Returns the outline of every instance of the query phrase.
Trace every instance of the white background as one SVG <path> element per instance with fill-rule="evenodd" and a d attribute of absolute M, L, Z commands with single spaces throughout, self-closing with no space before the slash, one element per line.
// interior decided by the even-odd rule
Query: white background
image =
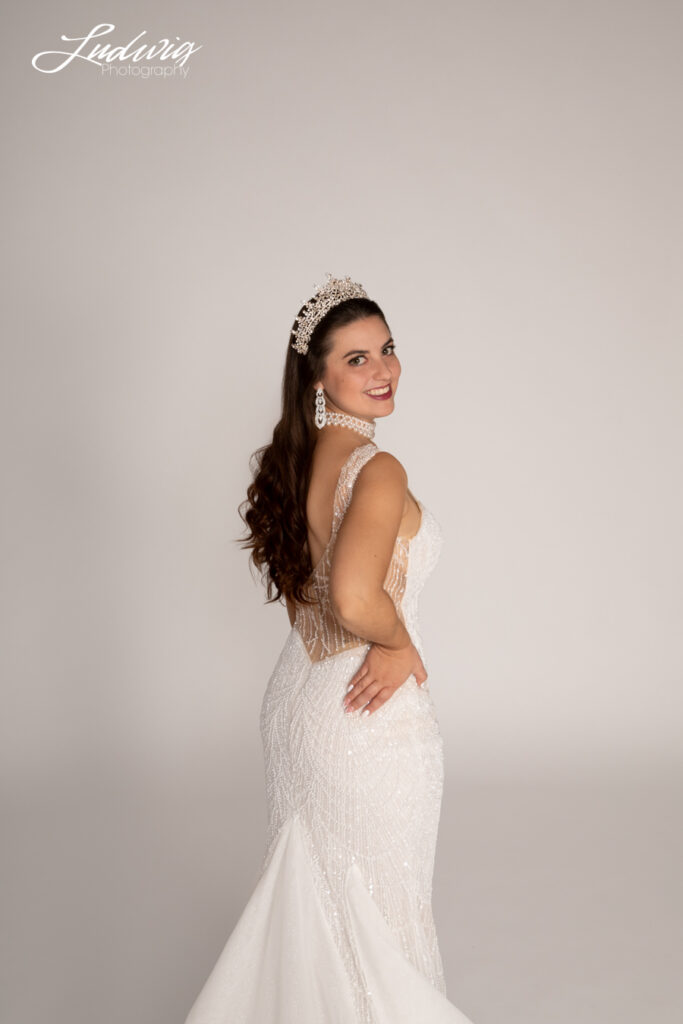
<path fill-rule="evenodd" d="M 432 510 L 446 534 L 442 557 L 421 598 L 421 616 L 430 680 L 444 737 L 447 774 L 433 899 L 451 999 L 477 1024 L 675 1024 L 683 1011 L 680 984 L 680 793 L 682 777 L 682 273 L 681 6 L 670 2 L 500 2 L 216 4 L 37 4 L 5 15 L 2 360 L 2 779 L 7 952 L 0 1007 L 2 1024 L 180 1024 L 255 885 L 265 836 L 265 799 L 258 716 L 263 691 L 290 626 L 283 606 L 270 605 L 238 542 L 251 453 L 269 441 L 279 414 L 281 377 L 291 321 L 327 271 L 361 282 L 386 313 L 403 367 L 395 414 L 379 423 L 375 440 L 403 461 L 412 491 Z M 186 63 L 187 77 L 125 77 L 78 59 L 54 75 L 31 67 L 35 52 L 71 48 L 100 21 L 114 23 L 111 44 L 178 36 L 202 46 Z"/>

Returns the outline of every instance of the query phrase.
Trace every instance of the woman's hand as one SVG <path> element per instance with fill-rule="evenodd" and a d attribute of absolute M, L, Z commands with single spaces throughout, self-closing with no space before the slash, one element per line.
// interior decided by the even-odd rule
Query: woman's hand
<path fill-rule="evenodd" d="M 412 673 L 420 686 L 426 681 L 427 675 L 421 658 L 414 644 L 411 642 L 400 648 L 389 648 L 377 643 L 372 644 L 362 665 L 351 679 L 343 704 L 346 711 L 350 712 L 366 705 L 362 714 L 371 713 L 384 704 Z"/>

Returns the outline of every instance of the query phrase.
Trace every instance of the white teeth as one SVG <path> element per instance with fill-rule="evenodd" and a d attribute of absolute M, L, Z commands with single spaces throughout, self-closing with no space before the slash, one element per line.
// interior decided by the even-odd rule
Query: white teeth
<path fill-rule="evenodd" d="M 375 395 L 379 395 L 387 393 L 390 389 L 390 386 L 386 386 L 385 388 L 369 390 L 368 394 Z"/>

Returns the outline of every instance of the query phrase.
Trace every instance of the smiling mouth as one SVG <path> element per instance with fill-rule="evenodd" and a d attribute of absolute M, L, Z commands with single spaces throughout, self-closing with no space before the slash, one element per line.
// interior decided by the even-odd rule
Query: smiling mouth
<path fill-rule="evenodd" d="M 384 397 L 391 393 L 391 385 L 387 385 L 386 387 L 382 388 L 373 389 L 370 391 L 365 392 L 372 397 Z"/>

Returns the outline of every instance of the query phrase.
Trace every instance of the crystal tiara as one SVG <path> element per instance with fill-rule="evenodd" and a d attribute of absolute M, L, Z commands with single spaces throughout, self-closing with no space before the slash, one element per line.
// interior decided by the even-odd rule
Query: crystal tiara
<path fill-rule="evenodd" d="M 292 334 L 295 340 L 290 345 L 300 354 L 305 354 L 308 350 L 310 337 L 315 327 L 332 308 L 346 299 L 361 297 L 369 298 L 368 294 L 360 284 L 351 281 L 349 275 L 344 278 L 333 278 L 328 271 L 326 282 L 317 288 L 313 297 L 306 302 L 302 312 L 295 319 Z"/>

